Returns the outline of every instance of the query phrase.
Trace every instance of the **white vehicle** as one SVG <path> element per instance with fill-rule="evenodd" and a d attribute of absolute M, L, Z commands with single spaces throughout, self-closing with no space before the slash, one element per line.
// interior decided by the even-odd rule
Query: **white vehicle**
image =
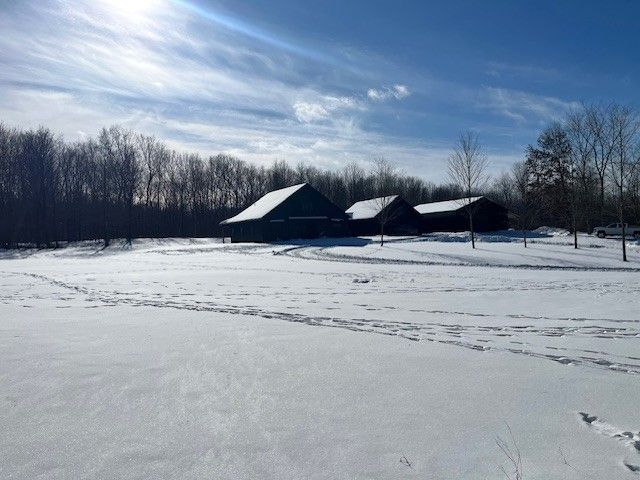
<path fill-rule="evenodd" d="M 592 233 L 600 238 L 604 238 L 607 236 L 622 236 L 622 223 L 613 223 L 606 226 L 595 227 Z M 625 226 L 625 232 L 627 236 L 631 236 L 637 239 L 640 239 L 640 226 L 624 224 Z"/>

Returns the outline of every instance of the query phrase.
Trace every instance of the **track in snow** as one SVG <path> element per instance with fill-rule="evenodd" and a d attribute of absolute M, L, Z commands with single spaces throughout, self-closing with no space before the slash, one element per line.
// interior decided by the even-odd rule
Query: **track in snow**
<path fill-rule="evenodd" d="M 579 339 L 634 340 L 640 338 L 640 331 L 636 325 L 640 320 L 616 320 L 585 318 L 541 317 L 507 314 L 503 316 L 516 320 L 531 320 L 530 324 L 511 325 L 507 324 L 492 325 L 490 321 L 494 316 L 471 312 L 440 310 L 410 309 L 414 313 L 447 318 L 464 317 L 476 318 L 472 324 L 453 322 L 413 321 L 395 321 L 382 318 L 349 317 L 308 315 L 300 312 L 286 312 L 264 308 L 257 305 L 240 305 L 212 300 L 205 300 L 192 293 L 181 292 L 148 294 L 132 291 L 122 291 L 91 288 L 44 275 L 29 273 L 12 273 L 14 277 L 26 277 L 72 292 L 79 299 L 89 301 L 85 308 L 122 305 L 140 307 L 167 308 L 237 315 L 246 315 L 318 326 L 347 329 L 351 331 L 396 336 L 403 339 L 421 342 L 433 342 L 486 352 L 507 352 L 552 361 L 565 365 L 582 366 L 635 375 L 640 374 L 640 356 L 618 355 L 602 350 L 573 348 L 566 346 L 549 344 L 545 339 Z M 384 309 L 362 304 L 354 304 L 366 311 L 383 311 L 385 317 Z M 539 326 L 534 323 L 541 320 L 572 324 Z M 69 294 L 57 297 L 62 301 L 61 307 L 68 308 Z M 11 293 L 5 293 L 0 299 L 8 304 L 15 295 Z M 627 325 L 608 326 L 609 322 L 623 323 Z M 487 319 L 486 324 L 479 324 L 477 319 Z M 29 298 L 22 293 L 22 302 Z M 588 324 L 578 326 L 574 322 Z"/>
<path fill-rule="evenodd" d="M 347 263 L 358 263 L 378 265 L 405 265 L 428 266 L 471 267 L 506 269 L 540 270 L 563 271 L 606 272 L 640 272 L 640 269 L 633 267 L 599 267 L 564 265 L 509 264 L 501 264 L 489 262 L 471 262 L 457 260 L 454 256 L 447 254 L 441 254 L 429 252 L 430 256 L 441 257 L 443 261 L 427 260 L 413 260 L 386 258 L 376 258 L 353 255 L 332 253 L 330 249 L 335 247 L 331 246 L 293 246 L 274 253 L 301 259 L 327 261 Z M 423 252 L 414 252 L 402 249 L 402 252 L 423 254 Z"/>

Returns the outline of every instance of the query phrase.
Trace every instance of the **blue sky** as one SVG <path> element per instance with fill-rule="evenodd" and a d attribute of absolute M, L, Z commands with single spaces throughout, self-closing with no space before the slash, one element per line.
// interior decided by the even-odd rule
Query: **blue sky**
<path fill-rule="evenodd" d="M 267 164 L 279 159 L 338 169 L 351 159 L 365 164 L 381 154 L 407 172 L 438 182 L 446 177 L 446 158 L 460 130 L 476 130 L 488 152 L 493 174 L 509 168 L 545 125 L 582 101 L 617 101 L 637 105 L 640 94 L 640 2 L 494 1 L 399 2 L 357 1 L 75 0 L 0 1 L 0 121 L 17 126 L 47 125 L 72 140 L 95 134 L 99 127 L 116 123 L 160 137 L 176 148 L 208 153 L 227 152 L 253 162 Z"/>

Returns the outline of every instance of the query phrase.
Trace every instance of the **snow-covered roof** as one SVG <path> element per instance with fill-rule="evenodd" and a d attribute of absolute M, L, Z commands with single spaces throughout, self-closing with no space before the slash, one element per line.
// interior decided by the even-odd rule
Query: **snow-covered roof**
<path fill-rule="evenodd" d="M 468 197 L 445 201 L 427 203 L 418 205 L 414 207 L 420 214 L 439 213 L 455 211 L 467 206 L 483 198 L 483 196 L 477 196 L 473 197 Z"/>
<path fill-rule="evenodd" d="M 260 219 L 273 210 L 296 192 L 306 185 L 306 183 L 300 184 L 273 191 L 266 194 L 250 206 L 235 216 L 225 220 L 220 224 L 227 224 Z"/>
<path fill-rule="evenodd" d="M 357 202 L 350 207 L 346 212 L 350 217 L 350 218 L 355 220 L 366 219 L 370 219 L 376 217 L 383 209 L 394 201 L 399 195 L 392 195 L 390 196 L 380 197 Z"/>

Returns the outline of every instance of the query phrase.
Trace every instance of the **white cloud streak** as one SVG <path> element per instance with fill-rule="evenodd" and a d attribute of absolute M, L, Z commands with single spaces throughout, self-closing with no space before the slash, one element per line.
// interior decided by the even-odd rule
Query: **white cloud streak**
<path fill-rule="evenodd" d="M 579 106 L 578 102 L 568 102 L 554 97 L 535 95 L 521 91 L 502 88 L 490 87 L 486 87 L 481 91 L 477 106 L 481 108 L 489 110 L 521 124 L 532 121 L 539 123 L 544 123 L 561 118 L 563 114 L 572 108 Z"/>
<path fill-rule="evenodd" d="M 309 123 L 331 119 L 331 113 L 335 113 L 341 114 L 346 111 L 365 110 L 364 105 L 353 97 L 345 97 L 325 96 L 317 100 L 309 102 L 301 101 L 294 103 L 293 107 L 296 117 L 300 122 Z"/>
<path fill-rule="evenodd" d="M 322 68 L 305 58 L 274 48 L 273 44 L 263 45 L 237 31 L 213 28 L 202 19 L 166 0 L 147 0 L 154 8 L 133 10 L 123 3 L 123 8 L 115 9 L 103 0 L 33 0 L 12 3 L 0 10 L 0 120 L 22 127 L 49 126 L 71 140 L 95 133 L 100 127 L 116 123 L 165 139 L 172 147 L 210 153 L 229 152 L 251 161 L 262 163 L 284 158 L 293 163 L 302 161 L 337 169 L 347 160 L 366 161 L 377 155 L 385 155 L 411 173 L 421 173 L 435 180 L 444 167 L 449 146 L 381 131 L 379 123 L 374 131 L 367 120 L 374 115 L 397 118 L 409 102 L 397 102 L 414 94 L 406 84 L 394 83 L 359 66 L 357 55 L 350 54 L 351 70 Z M 483 88 L 475 106 L 518 121 L 531 116 L 543 117 L 562 108 L 562 101 L 496 88 Z M 324 85 L 309 81 L 322 76 Z M 367 89 L 363 85 L 392 85 Z"/>
<path fill-rule="evenodd" d="M 376 89 L 372 88 L 368 90 L 367 95 L 371 100 L 378 101 L 382 101 L 394 98 L 398 100 L 408 97 L 411 93 L 406 85 L 396 84 L 391 87 L 380 89 Z"/>
<path fill-rule="evenodd" d="M 317 103 L 296 102 L 293 106 L 295 114 L 299 121 L 307 123 L 326 119 L 329 115 L 329 111 L 321 105 Z"/>

